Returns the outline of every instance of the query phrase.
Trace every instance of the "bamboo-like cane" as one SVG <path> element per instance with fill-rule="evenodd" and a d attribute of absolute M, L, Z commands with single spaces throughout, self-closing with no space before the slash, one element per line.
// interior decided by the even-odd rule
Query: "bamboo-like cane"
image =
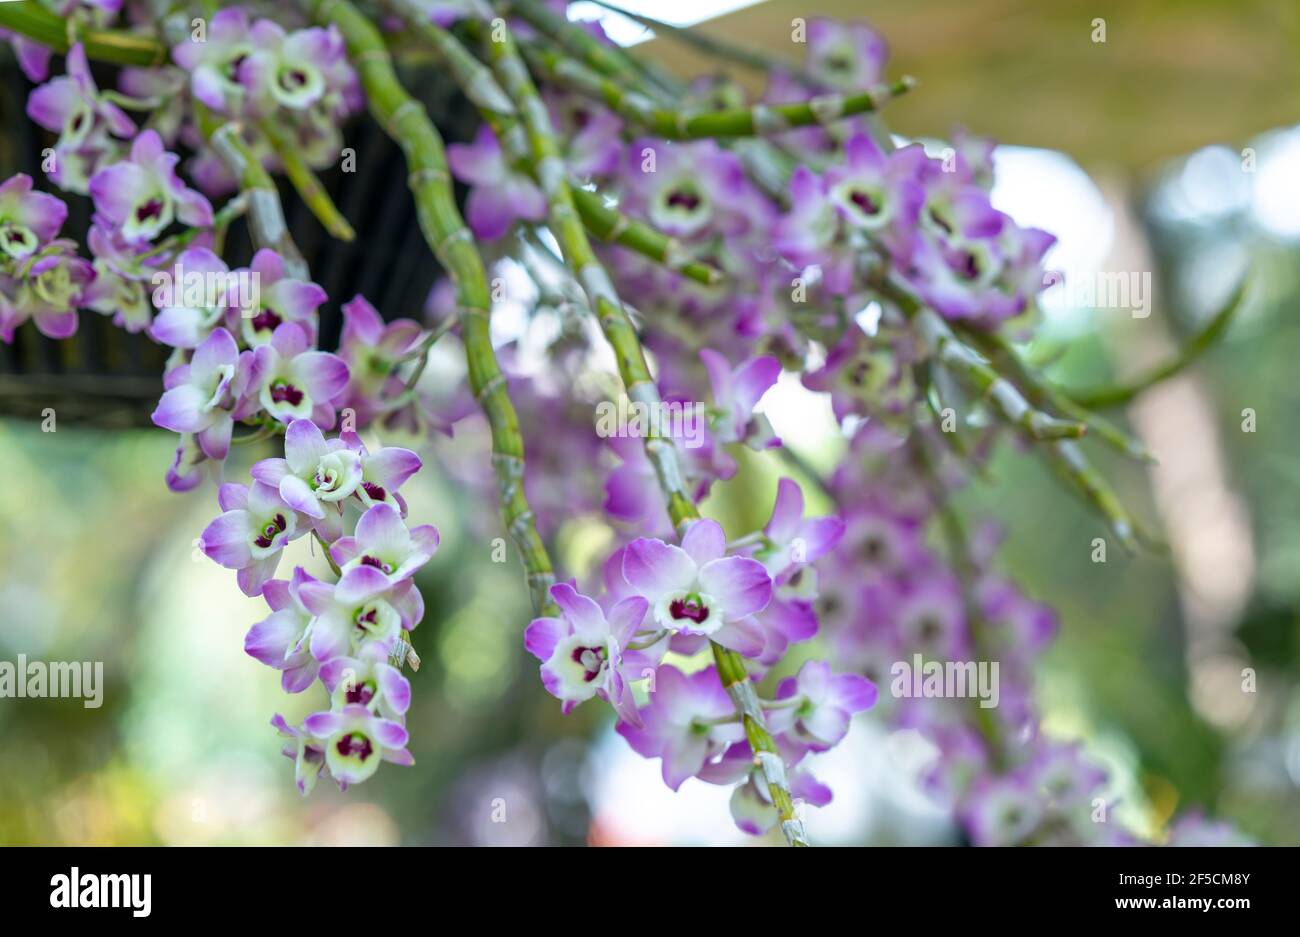
<path fill-rule="evenodd" d="M 348 243 L 355 239 L 355 232 L 304 158 L 291 134 L 272 120 L 265 119 L 258 122 L 257 129 L 265 137 L 281 163 L 286 175 L 304 203 L 331 236 Z"/>
<path fill-rule="evenodd" d="M 513 104 L 487 68 L 448 30 L 432 22 L 418 5 L 410 0 L 391 0 L 410 28 L 427 41 L 443 66 L 501 140 L 503 147 L 508 147 L 514 137 L 517 115 Z M 714 267 L 692 260 L 679 242 L 639 220 L 631 218 L 606 203 L 600 192 L 574 189 L 573 194 L 578 211 L 589 232 L 600 240 L 616 243 L 704 285 L 710 286 L 722 283 L 723 273 Z M 512 151 L 507 154 L 519 170 L 535 175 L 531 162 Z"/>
<path fill-rule="evenodd" d="M 502 86 L 514 102 L 526 132 L 537 175 L 549 205 L 549 220 L 566 262 L 582 286 L 603 333 L 613 349 L 628 397 L 653 410 L 660 401 L 658 388 L 650 374 L 637 333 L 603 266 L 594 254 L 574 202 L 566 168 L 547 110 L 508 30 L 497 30 L 486 44 L 487 55 Z M 778 815 L 783 834 L 791 845 L 808 845 L 801 819 L 797 816 L 784 766 L 741 655 L 714 642 L 711 647 L 721 681 L 732 699 Z M 673 442 L 650 432 L 644 445 L 667 500 L 670 517 L 679 531 L 701 516 L 687 493 Z"/>
<path fill-rule="evenodd" d="M 524 490 L 525 452 L 518 419 L 490 340 L 490 293 L 481 257 L 455 201 L 441 138 L 420 103 L 409 96 L 400 84 L 379 31 L 347 0 L 302 0 L 316 22 L 335 25 L 344 38 L 350 58 L 359 75 L 374 118 L 401 147 L 408 163 L 408 181 L 416 203 L 418 221 L 427 243 L 451 277 L 456 289 L 461 334 L 465 347 L 471 388 L 490 425 L 493 449 L 492 460 L 504 523 L 521 555 L 535 610 L 540 614 L 558 613 L 548 592 L 556 577 Z"/>
<path fill-rule="evenodd" d="M 248 226 L 255 246 L 274 250 L 282 257 L 287 274 L 294 279 L 311 280 L 310 271 L 288 228 L 276 184 L 243 138 L 242 125 L 236 120 L 220 122 L 215 114 L 199 102 L 194 101 L 195 116 L 204 137 L 237 181 L 247 203 Z"/>
<path fill-rule="evenodd" d="M 149 35 L 116 30 L 84 29 L 46 9 L 36 2 L 0 2 L 0 28 L 9 30 L 36 41 L 60 53 L 66 53 L 74 42 L 81 42 L 89 59 L 120 65 L 151 66 L 163 64 L 168 60 L 168 51 L 157 39 Z"/>
<path fill-rule="evenodd" d="M 773 135 L 801 127 L 829 124 L 848 117 L 878 110 L 888 101 L 910 90 L 916 82 L 907 77 L 855 94 L 825 94 L 800 103 L 767 105 L 759 103 L 746 107 L 692 113 L 663 107 L 649 97 L 593 70 L 579 61 L 540 44 L 527 44 L 522 47 L 531 65 L 552 81 L 601 101 L 621 116 L 661 138 L 689 140 Z"/>

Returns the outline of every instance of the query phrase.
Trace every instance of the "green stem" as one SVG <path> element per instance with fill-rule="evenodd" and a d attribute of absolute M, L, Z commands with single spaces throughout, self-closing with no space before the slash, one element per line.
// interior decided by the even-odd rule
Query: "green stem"
<path fill-rule="evenodd" d="M 923 437 L 916 435 L 911 442 L 911 453 L 933 501 L 950 561 L 957 576 L 972 646 L 976 660 L 991 660 L 995 654 L 986 641 L 985 623 L 974 589 L 979 577 L 979 570 L 972 556 L 968 536 L 960 516 L 947 496 L 947 492 Z M 986 740 L 993 766 L 999 770 L 1005 768 L 1007 757 L 1002 730 L 989 709 L 982 706 L 980 700 L 971 697 L 969 708 L 977 728 Z"/>
<path fill-rule="evenodd" d="M 821 84 L 816 78 L 808 74 L 799 64 L 769 55 L 754 49 L 714 37 L 693 29 L 677 26 L 642 14 L 630 12 L 605 0 L 593 0 L 597 5 L 649 28 L 658 33 L 672 37 L 713 57 L 725 59 L 765 75 L 778 70 L 785 71 L 806 84 L 814 86 Z"/>
<path fill-rule="evenodd" d="M 312 531 L 313 536 L 322 549 L 326 560 L 336 577 L 341 577 L 342 573 L 341 569 L 333 558 L 331 554 L 329 545 L 317 531 Z"/>
<path fill-rule="evenodd" d="M 538 0 L 510 0 L 505 6 L 534 28 L 549 36 L 575 56 L 585 61 L 602 75 L 617 76 L 636 72 L 636 67 L 630 57 L 620 49 L 608 46 L 584 29 L 570 22 L 563 16 L 554 12 Z"/>
<path fill-rule="evenodd" d="M 194 107 L 196 120 L 203 135 L 238 182 L 247 204 L 249 228 L 254 245 L 276 251 L 284 261 L 286 271 L 291 278 L 310 281 L 310 271 L 288 228 L 278 190 L 273 180 L 244 138 L 242 124 L 235 119 L 220 123 L 212 111 L 196 101 Z"/>
<path fill-rule="evenodd" d="M 1135 526 L 1119 498 L 1101 473 L 1089 462 L 1078 443 L 1072 440 L 1058 440 L 1048 445 L 1045 449 L 1051 463 L 1072 485 L 1104 518 L 1113 534 L 1130 553 L 1136 553 L 1140 545 Z"/>
<path fill-rule="evenodd" d="M 914 80 L 906 78 L 852 95 L 826 94 L 801 103 L 771 105 L 757 104 L 748 107 L 690 113 L 662 107 L 650 98 L 548 47 L 534 44 L 524 47 L 531 64 L 553 81 L 600 100 L 627 120 L 664 139 L 694 139 L 762 136 L 782 133 L 794 128 L 828 124 L 852 116 L 877 110 L 890 99 L 905 93 L 914 86 Z"/>
<path fill-rule="evenodd" d="M 432 45 L 439 59 L 497 136 L 516 170 L 536 178 L 535 167 L 528 158 L 524 141 L 516 146 L 518 124 L 514 105 L 489 71 L 469 52 L 455 35 L 429 21 L 410 0 L 393 0 L 394 5 L 412 28 Z M 712 266 L 692 260 L 679 242 L 641 221 L 628 217 L 606 203 L 600 192 L 572 189 L 573 198 L 582 221 L 592 235 L 603 241 L 614 242 L 706 286 L 722 283 L 723 273 Z M 481 25 L 471 21 L 465 24 L 468 31 L 482 33 Z"/>
<path fill-rule="evenodd" d="M 725 279 L 723 272 L 708 264 L 691 260 L 686 250 L 677 239 L 666 235 L 646 223 L 623 214 L 615 208 L 607 205 L 599 192 L 575 188 L 573 195 L 577 209 L 588 231 L 602 241 L 616 243 L 706 286 L 720 285 Z"/>
<path fill-rule="evenodd" d="M 509 7 L 529 24 L 601 75 L 633 85 L 646 76 L 646 67 L 621 49 L 606 46 L 590 33 L 551 11 L 536 0 L 512 0 Z M 798 161 L 763 139 L 740 139 L 722 141 L 730 145 L 741 159 L 751 179 L 778 204 L 785 205 L 787 182 Z M 656 87 L 654 97 L 661 106 L 669 106 L 687 92 L 681 82 L 670 82 L 671 88 Z"/>
<path fill-rule="evenodd" d="M 1055 410 L 1063 415 L 1086 425 L 1093 434 L 1120 453 L 1146 463 L 1154 463 L 1154 457 L 1141 441 L 1130 436 L 1114 424 L 1071 399 L 1059 388 L 1053 385 L 1030 368 L 1002 336 L 972 329 L 964 334 L 990 356 L 991 360 L 1020 387 L 1033 404 L 1044 409 Z"/>
<path fill-rule="evenodd" d="M 1111 387 L 1065 392 L 1076 404 L 1092 409 L 1110 408 L 1124 405 L 1149 388 L 1181 372 L 1211 348 L 1232 322 L 1246 295 L 1249 277 L 1244 275 L 1224 305 L 1216 312 L 1201 330 L 1192 336 L 1173 359 L 1131 382 Z"/>
<path fill-rule="evenodd" d="M 355 232 L 313 171 L 303 158 L 301 150 L 291 133 L 271 119 L 264 119 L 258 122 L 258 129 L 268 141 L 284 169 L 287 176 L 306 206 L 332 236 L 346 242 L 355 240 Z"/>
<path fill-rule="evenodd" d="M 375 119 L 402 148 L 408 167 L 408 181 L 416 204 L 418 221 L 424 237 L 455 285 L 471 388 L 488 421 L 492 438 L 492 459 L 504 524 L 521 555 L 535 611 L 545 616 L 559 612 L 548 592 L 556 577 L 524 490 L 525 453 L 518 417 L 506 389 L 506 380 L 497 362 L 490 336 L 490 294 L 482 260 L 456 204 L 441 138 L 421 104 L 407 94 L 399 82 L 379 31 L 347 0 L 301 0 L 318 24 L 334 24 L 344 36 L 350 59 L 357 70 Z"/>
<path fill-rule="evenodd" d="M 429 45 L 440 64 L 450 73 L 465 96 L 487 120 L 489 114 L 501 117 L 516 115 L 514 105 L 497 83 L 490 70 L 470 52 L 460 40 L 448 30 L 431 21 L 427 11 L 415 0 L 390 0 L 390 5 L 400 14 L 411 30 Z"/>
<path fill-rule="evenodd" d="M 972 350 L 957 338 L 945 320 L 931 309 L 921 307 L 914 312 L 913 319 L 919 333 L 936 359 L 979 394 L 990 399 L 1007 422 L 1022 429 L 1036 440 L 1052 440 L 1081 437 L 1087 431 L 1084 423 L 1060 420 L 1032 406 L 1012 383 L 1004 378 Z"/>
<path fill-rule="evenodd" d="M 168 59 L 168 50 L 152 36 L 121 31 L 86 29 L 46 9 L 34 0 L 0 3 L 0 27 L 36 41 L 59 53 L 67 53 L 73 41 L 81 42 L 89 59 L 120 65 L 153 66 L 165 63 Z"/>

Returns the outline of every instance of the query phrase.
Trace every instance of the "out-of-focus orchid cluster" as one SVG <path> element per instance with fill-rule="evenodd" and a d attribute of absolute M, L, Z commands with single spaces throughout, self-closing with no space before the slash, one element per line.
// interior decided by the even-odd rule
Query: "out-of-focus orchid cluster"
<path fill-rule="evenodd" d="M 916 730 L 935 755 L 922 780 L 976 844 L 1120 843 L 1102 773 L 1078 748 L 1042 733 L 1033 702 L 1033 664 L 1058 627 L 1052 610 L 1025 596 L 993 568 L 996 536 L 966 534 L 947 497 L 1008 438 L 1052 459 L 1127 545 L 1132 524 L 1076 442 L 1086 429 L 1120 440 L 1018 358 L 1014 342 L 1031 331 L 1052 235 L 1020 225 L 992 205 L 993 143 L 956 130 L 947 145 L 896 140 L 878 113 L 907 83 L 886 81 L 887 44 L 865 24 L 808 20 L 803 62 L 773 69 L 760 101 L 723 79 L 683 83 L 638 67 L 595 26 L 566 23 L 566 4 L 517 0 L 501 11 L 480 0 L 390 0 L 380 30 L 349 2 L 224 6 L 179 28 L 132 6 L 84 0 L 45 5 L 84 26 L 106 29 L 125 19 L 166 65 L 123 68 L 114 91 L 101 90 L 89 66 L 97 50 L 73 44 L 62 76 L 50 77 L 50 54 L 22 32 L 8 32 L 25 71 L 39 83 L 27 112 L 52 137 L 48 181 L 93 202 L 88 261 L 58 235 L 68 211 L 23 175 L 0 185 L 0 335 L 6 342 L 25 320 L 52 338 L 74 332 L 82 307 L 172 349 L 154 422 L 180 435 L 167 482 L 177 492 L 220 480 L 233 443 L 283 437 L 283 455 L 257 461 L 249 482 L 219 484 L 220 515 L 202 532 L 200 547 L 270 612 L 246 636 L 246 652 L 279 671 L 290 694 L 321 681 L 330 706 L 296 724 L 275 720 L 304 793 L 327 771 L 342 787 L 367 779 L 382 761 L 410 764 L 405 719 L 411 696 L 400 666 L 416 660 L 408 635 L 424 615 L 414 576 L 432 558 L 439 534 L 429 525 L 410 525 L 400 488 L 422 465 L 414 450 L 363 444 L 362 430 L 399 428 L 426 443 L 427 455 L 499 507 L 528 573 L 537 614 L 523 632 L 543 685 L 566 712 L 594 698 L 608 703 L 627 744 L 650 759 L 674 790 L 691 778 L 731 787 L 736 824 L 752 834 L 779 827 L 791 843 L 805 839 L 796 803 L 825 804 L 832 792 L 815 778 L 817 756 L 837 746 L 858 713 L 874 708 L 895 730 Z M 339 215 L 309 172 L 340 160 L 342 121 L 365 106 L 404 147 L 424 236 L 451 275 L 429 298 L 431 329 L 409 318 L 388 322 L 361 296 L 342 306 L 343 330 L 336 354 L 319 347 L 319 310 L 328 302 L 285 230 L 273 185 L 249 178 L 297 160 L 291 181 L 322 222 Z M 437 147 L 423 110 L 387 67 L 396 50 L 426 39 L 484 123 L 472 142 Z M 783 375 L 826 398 L 846 441 L 840 467 L 824 478 L 788 451 L 763 412 L 762 401 Z M 699 513 L 709 496 L 756 463 L 780 467 L 768 521 L 760 529 L 731 531 Z M 572 520 L 603 524 L 613 544 L 591 567 L 558 578 L 548 552 Z M 898 674 L 922 663 L 994 667 L 989 692 L 932 692 Z M 452 390 L 422 382 L 432 346 L 456 326 L 468 379 Z M 492 439 L 491 473 L 444 444 L 477 403 Z M 221 257 L 226 225 L 246 212 L 258 250 L 244 268 Z M 487 324 L 498 303 L 521 303 L 529 314 L 522 336 L 503 342 Z M 291 541 L 311 537 L 328 567 L 280 569 Z M 1231 834 L 1192 817 L 1175 838 L 1221 840 Z M 450 176 L 468 185 L 465 228 L 454 210 Z M 529 285 L 517 295 L 488 273 L 524 272 Z"/>

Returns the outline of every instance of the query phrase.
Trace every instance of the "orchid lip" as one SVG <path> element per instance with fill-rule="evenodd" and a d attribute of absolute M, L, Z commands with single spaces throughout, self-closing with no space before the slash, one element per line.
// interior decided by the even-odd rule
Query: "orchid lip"
<path fill-rule="evenodd" d="M 394 568 L 391 564 L 369 554 L 362 556 L 358 561 L 359 565 L 369 566 L 377 569 L 386 574 L 391 574 Z"/>
<path fill-rule="evenodd" d="M 692 593 L 685 596 L 673 599 L 669 605 L 669 612 L 674 620 L 689 620 L 699 625 L 710 616 L 710 609 L 703 602 L 698 594 Z"/>
<path fill-rule="evenodd" d="M 286 516 L 282 513 L 278 513 L 263 525 L 258 535 L 253 540 L 254 545 L 263 549 L 268 549 L 272 547 L 277 537 L 284 533 L 287 528 Z"/>
<path fill-rule="evenodd" d="M 372 680 L 358 681 L 346 687 L 343 695 L 345 704 L 350 704 L 368 705 L 373 700 L 377 693 L 377 688 Z"/>
<path fill-rule="evenodd" d="M 683 591 L 662 596 L 657 605 L 656 617 L 662 626 L 671 630 L 689 633 L 707 634 L 717 630 L 722 625 L 724 618 L 721 608 L 712 595 L 695 591 L 689 592 Z"/>
<path fill-rule="evenodd" d="M 295 407 L 301 403 L 304 395 L 302 391 L 287 382 L 279 381 L 272 384 L 270 392 L 271 399 L 275 402 L 280 403 L 286 402 Z"/>
<path fill-rule="evenodd" d="M 212 386 L 212 391 L 209 398 L 202 406 L 203 412 L 209 412 L 218 407 L 230 383 L 233 379 L 235 368 L 231 365 L 221 365 L 216 370 L 215 379 Z"/>
<path fill-rule="evenodd" d="M 374 749 L 370 739 L 362 733 L 356 732 L 350 732 L 340 737 L 335 743 L 336 750 L 343 757 L 356 757 L 363 763 L 373 755 Z"/>
<path fill-rule="evenodd" d="M 254 332 L 272 332 L 285 320 L 273 310 L 265 308 L 249 320 L 250 329 Z"/>
<path fill-rule="evenodd" d="M 15 259 L 22 259 L 28 257 L 37 249 L 38 243 L 37 235 L 27 227 L 11 221 L 0 223 L 0 249 Z"/>

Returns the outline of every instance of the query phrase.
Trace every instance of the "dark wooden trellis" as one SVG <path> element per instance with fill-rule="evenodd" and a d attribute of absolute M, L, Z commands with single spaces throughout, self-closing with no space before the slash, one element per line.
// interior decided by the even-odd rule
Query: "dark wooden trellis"
<path fill-rule="evenodd" d="M 321 311 L 321 347 L 336 348 L 342 321 L 339 305 L 361 292 L 388 319 L 407 317 L 419 319 L 429 290 L 440 272 L 420 233 L 407 186 L 402 152 L 367 115 L 360 115 L 344 129 L 345 145 L 356 152 L 356 172 L 343 173 L 338 167 L 321 173 L 322 181 L 359 236 L 348 244 L 330 237 L 283 179 L 281 193 L 289 226 L 316 279 L 331 297 Z M 45 338 L 28 322 L 17 329 L 12 345 L 0 344 L 0 417 L 38 419 L 46 408 L 55 408 L 61 424 L 82 422 L 100 426 L 149 425 L 149 416 L 161 392 L 161 373 L 169 350 L 143 335 L 130 335 L 113 325 L 109 317 L 83 310 L 76 336 L 60 342 Z M 11 60 L 0 61 L 0 180 L 20 171 L 32 176 L 38 189 L 57 192 L 40 171 L 41 153 L 55 138 L 29 121 L 24 109 L 31 86 Z M 450 141 L 471 139 L 478 119 L 452 86 L 428 69 L 405 73 L 408 88 L 420 98 Z M 89 198 L 68 194 L 69 216 L 60 236 L 75 238 L 84 247 L 91 214 Z M 244 223 L 237 221 L 230 230 L 224 255 L 232 267 L 247 263 L 253 252 Z M 113 69 L 94 66 L 102 87 L 112 87 Z"/>

